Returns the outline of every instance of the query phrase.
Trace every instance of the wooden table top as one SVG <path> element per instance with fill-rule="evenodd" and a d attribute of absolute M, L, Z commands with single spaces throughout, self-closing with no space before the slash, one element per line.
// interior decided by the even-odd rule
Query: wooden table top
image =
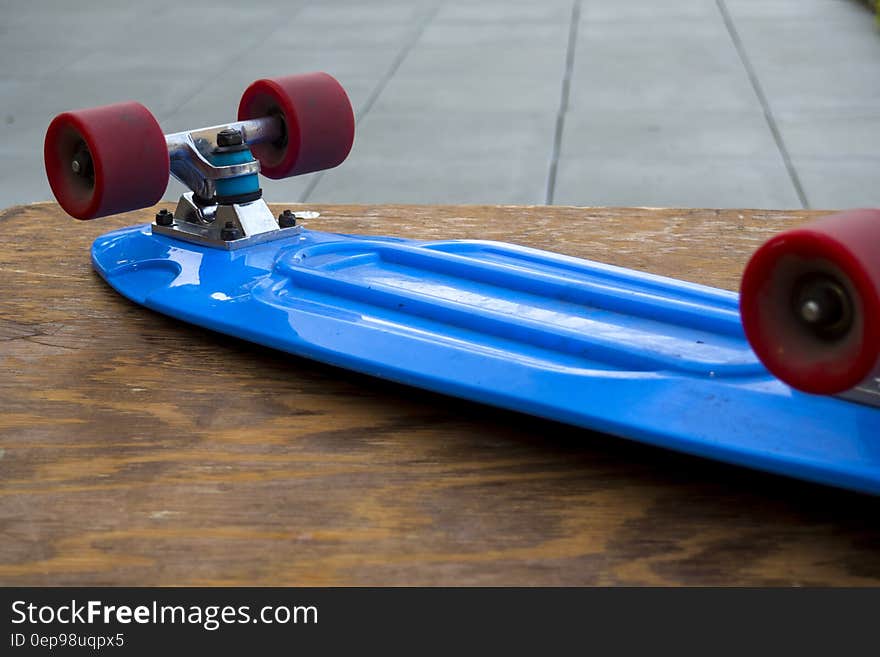
<path fill-rule="evenodd" d="M 0 211 L 0 554 L 0 585 L 509 585 L 642 584 L 757 585 L 880 584 L 880 500 L 716 463 L 381 381 L 273 351 L 172 320 L 122 299 L 92 271 L 87 250 L 92 239 L 109 229 L 152 220 L 153 210 L 89 222 L 76 222 L 49 202 Z M 807 220 L 814 212 L 465 206 L 316 206 L 322 215 L 307 226 L 324 230 L 430 238 L 484 238 L 509 241 L 733 289 L 747 257 L 768 235 Z"/>

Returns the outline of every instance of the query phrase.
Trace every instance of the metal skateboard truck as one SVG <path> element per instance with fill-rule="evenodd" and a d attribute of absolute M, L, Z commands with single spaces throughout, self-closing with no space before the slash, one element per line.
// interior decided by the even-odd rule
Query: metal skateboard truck
<path fill-rule="evenodd" d="M 49 125 L 45 146 L 46 169 L 55 196 L 68 213 L 82 220 L 151 206 L 161 199 L 171 174 L 193 190 L 181 197 L 174 212 L 158 212 L 155 223 L 110 232 L 92 245 L 92 264 L 114 289 L 135 302 L 180 319 L 281 350 L 372 375 L 711 458 L 865 492 L 880 494 L 880 210 L 858 210 L 835 215 L 771 239 L 754 254 L 744 273 L 740 294 L 514 245 L 476 240 L 423 241 L 309 231 L 292 212 L 274 217 L 262 199 L 258 174 L 279 178 L 338 166 L 350 152 L 355 128 L 351 106 L 341 86 L 329 75 L 319 73 L 254 82 L 242 95 L 237 122 L 165 136 L 147 109 L 134 102 L 61 114 Z"/>

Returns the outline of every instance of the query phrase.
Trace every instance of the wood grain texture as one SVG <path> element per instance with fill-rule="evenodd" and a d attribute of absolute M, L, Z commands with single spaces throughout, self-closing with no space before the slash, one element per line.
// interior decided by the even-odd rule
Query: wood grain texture
<path fill-rule="evenodd" d="M 0 584 L 37 585 L 667 584 L 874 585 L 880 583 L 880 504 L 877 500 L 723 465 L 388 383 L 289 356 L 181 323 L 129 303 L 91 271 L 87 248 L 94 237 L 113 228 L 151 220 L 153 210 L 90 222 L 74 222 L 54 204 L 38 204 L 0 212 L 0 525 Z M 746 257 L 769 235 L 815 215 L 805 212 L 519 207 L 309 206 L 323 213 L 308 226 L 325 230 L 428 238 L 477 237 L 514 242 L 734 289 Z"/>

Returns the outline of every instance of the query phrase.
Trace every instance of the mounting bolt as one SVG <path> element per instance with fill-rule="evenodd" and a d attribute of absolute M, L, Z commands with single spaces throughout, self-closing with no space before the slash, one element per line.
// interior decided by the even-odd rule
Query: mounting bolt
<path fill-rule="evenodd" d="M 296 226 L 296 222 L 297 220 L 295 214 L 290 210 L 286 208 L 278 217 L 278 223 L 281 228 L 288 228 Z"/>
<path fill-rule="evenodd" d="M 162 226 L 169 226 L 173 224 L 174 220 L 174 216 L 171 212 L 166 209 L 162 209 L 156 214 L 155 219 L 156 224 Z"/>
<path fill-rule="evenodd" d="M 240 229 L 236 227 L 232 221 L 227 221 L 221 231 L 220 236 L 222 240 L 226 241 L 230 241 L 238 239 L 241 237 L 241 233 Z"/>
<path fill-rule="evenodd" d="M 217 133 L 216 140 L 219 147 L 239 146 L 243 144 L 243 138 L 241 133 L 239 130 L 231 128 L 225 128 Z"/>

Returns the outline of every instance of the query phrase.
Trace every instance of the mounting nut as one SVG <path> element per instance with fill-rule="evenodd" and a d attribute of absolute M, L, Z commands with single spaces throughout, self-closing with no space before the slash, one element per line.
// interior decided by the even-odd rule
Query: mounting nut
<path fill-rule="evenodd" d="M 232 221 L 227 221 L 221 231 L 220 234 L 221 239 L 225 241 L 232 241 L 242 237 L 241 230 L 237 227 L 236 227 Z"/>
<path fill-rule="evenodd" d="M 162 226 L 169 226 L 173 224 L 174 220 L 174 216 L 171 212 L 166 209 L 163 209 L 156 213 L 155 220 L 156 224 Z"/>
<path fill-rule="evenodd" d="M 297 219 L 295 215 L 291 210 L 287 209 L 282 212 L 278 217 L 278 221 L 280 228 L 288 228 L 296 226 Z"/>

